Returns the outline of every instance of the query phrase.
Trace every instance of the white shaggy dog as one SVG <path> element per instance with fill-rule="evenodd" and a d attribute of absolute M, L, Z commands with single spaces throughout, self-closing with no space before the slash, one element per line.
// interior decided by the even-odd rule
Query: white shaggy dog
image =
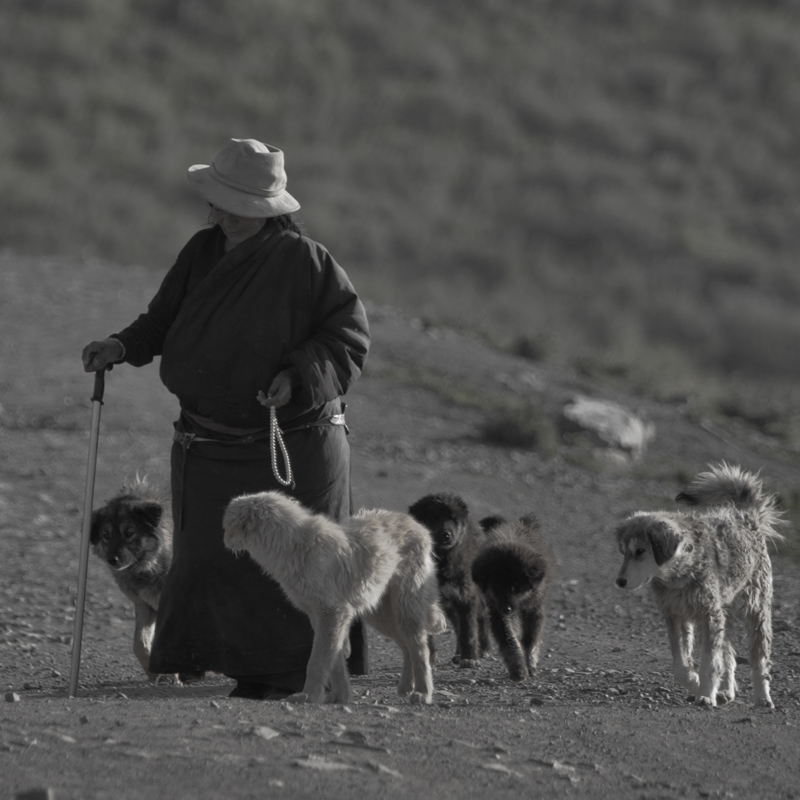
<path fill-rule="evenodd" d="M 360 616 L 400 646 L 404 662 L 397 693 L 417 703 L 431 703 L 433 688 L 427 636 L 445 631 L 446 621 L 437 603 L 438 593 L 429 532 L 408 515 L 384 510 L 363 510 L 339 525 L 323 515 L 312 513 L 295 500 L 277 491 L 235 497 L 226 508 L 223 520 L 225 546 L 234 551 L 245 551 L 280 584 L 292 604 L 308 615 L 315 633 L 303 691 L 288 698 L 296 702 L 324 702 L 326 684 L 330 682 L 334 702 L 348 703 L 352 696 L 345 661 L 346 637 L 353 619 Z"/>
<path fill-rule="evenodd" d="M 736 691 L 735 673 L 736 655 L 726 631 L 726 620 L 737 606 L 742 613 L 748 640 L 754 704 L 774 708 L 769 689 L 772 636 L 772 572 L 767 542 L 782 538 L 774 528 L 781 521 L 775 497 L 764 492 L 759 477 L 723 462 L 696 476 L 676 499 L 707 508 L 690 512 L 635 513 L 619 525 L 615 534 L 624 560 L 616 582 L 621 588 L 635 589 L 649 581 L 658 606 L 666 620 L 676 680 L 703 706 L 721 705 L 734 699 Z M 692 657 L 695 626 L 700 638 L 700 670 L 695 670 Z"/>

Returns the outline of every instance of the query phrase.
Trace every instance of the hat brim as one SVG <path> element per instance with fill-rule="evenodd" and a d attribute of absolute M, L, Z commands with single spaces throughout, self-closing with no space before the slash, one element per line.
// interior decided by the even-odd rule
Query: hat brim
<path fill-rule="evenodd" d="M 295 212 L 301 208 L 299 202 L 285 190 L 273 197 L 263 197 L 238 190 L 221 183 L 215 179 L 209 165 L 194 165 L 187 170 L 188 180 L 192 186 L 205 200 L 228 213 L 247 218 L 267 218 Z"/>

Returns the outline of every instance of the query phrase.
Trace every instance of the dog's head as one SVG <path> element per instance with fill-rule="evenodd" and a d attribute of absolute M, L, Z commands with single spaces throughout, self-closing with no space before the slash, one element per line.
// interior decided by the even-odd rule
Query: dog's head
<path fill-rule="evenodd" d="M 488 604 L 504 615 L 515 614 L 521 603 L 530 603 L 535 595 L 543 594 L 550 576 L 550 565 L 547 556 L 519 543 L 504 543 L 485 547 L 474 561 L 472 567 L 472 577 Z"/>
<path fill-rule="evenodd" d="M 662 574 L 666 565 L 675 558 L 693 550 L 693 545 L 679 525 L 668 516 L 655 513 L 637 513 L 622 522 L 616 529 L 616 537 L 619 549 L 624 560 L 615 583 L 621 588 L 634 590 Z"/>
<path fill-rule="evenodd" d="M 235 552 L 262 550 L 269 548 L 274 539 L 283 532 L 291 533 L 306 514 L 299 503 L 286 495 L 276 491 L 270 491 L 239 496 L 230 501 L 223 514 L 223 540 L 226 547 Z"/>
<path fill-rule="evenodd" d="M 94 553 L 108 564 L 114 570 L 124 570 L 155 555 L 162 546 L 166 545 L 164 532 L 161 527 L 163 508 L 160 502 L 130 494 L 122 494 L 107 502 L 105 506 L 93 511 L 91 519 L 90 540 Z"/>
<path fill-rule="evenodd" d="M 414 503 L 409 509 L 409 514 L 429 530 L 432 538 L 437 558 L 441 558 L 463 541 L 467 535 L 469 510 L 463 499 L 456 495 L 441 493 L 426 496 Z"/>

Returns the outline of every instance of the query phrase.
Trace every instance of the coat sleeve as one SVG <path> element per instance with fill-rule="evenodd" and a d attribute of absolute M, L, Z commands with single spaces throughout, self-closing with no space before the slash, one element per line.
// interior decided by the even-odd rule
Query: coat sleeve
<path fill-rule="evenodd" d="M 197 235 L 183 248 L 174 265 L 166 275 L 158 291 L 149 304 L 146 312 L 142 314 L 130 325 L 118 333 L 111 336 L 121 341 L 125 349 L 125 362 L 137 367 L 150 363 L 155 356 L 161 355 L 166 335 L 176 316 L 187 293 L 194 253 L 198 246 Z"/>
<path fill-rule="evenodd" d="M 311 246 L 309 257 L 310 283 L 310 304 L 313 323 L 311 336 L 283 358 L 283 366 L 295 366 L 300 374 L 302 385 L 298 399 L 305 405 L 317 406 L 342 396 L 359 377 L 365 365 L 370 343 L 370 333 L 365 309 L 346 273 L 323 247 L 307 240 L 306 244 Z"/>

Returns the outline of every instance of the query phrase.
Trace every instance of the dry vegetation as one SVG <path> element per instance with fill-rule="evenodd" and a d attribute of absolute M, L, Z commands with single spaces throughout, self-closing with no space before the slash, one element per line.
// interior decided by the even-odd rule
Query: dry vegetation
<path fill-rule="evenodd" d="M 400 304 L 436 322 L 484 331 L 503 346 L 520 346 L 541 359 L 578 362 L 581 368 L 667 400 L 681 399 L 798 443 L 797 397 L 800 279 L 796 266 L 800 186 L 795 171 L 800 94 L 800 8 L 789 0 L 755 3 L 724 0 L 583 0 L 575 2 L 492 0 L 393 3 L 385 0 L 247 2 L 242 0 L 7 0 L 0 9 L 0 41 L 5 66 L 0 77 L 0 239 L 17 252 L 105 258 L 163 271 L 205 214 L 184 183 L 185 166 L 206 161 L 231 136 L 258 136 L 287 150 L 292 191 L 301 199 L 309 232 L 330 247 L 369 298 Z"/>

